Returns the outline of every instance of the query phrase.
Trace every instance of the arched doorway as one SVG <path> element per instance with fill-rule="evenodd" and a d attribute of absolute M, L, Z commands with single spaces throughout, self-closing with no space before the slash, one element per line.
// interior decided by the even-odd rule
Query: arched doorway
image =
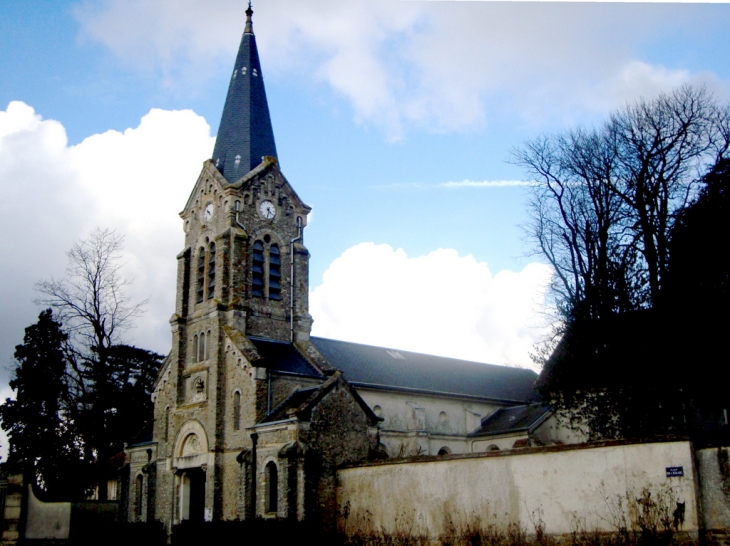
<path fill-rule="evenodd" d="M 202 425 L 197 420 L 190 420 L 182 426 L 177 436 L 174 450 L 173 467 L 176 472 L 176 499 L 173 520 L 182 521 L 204 521 L 211 509 L 206 503 L 206 471 L 211 463 L 209 455 L 207 435 Z"/>
<path fill-rule="evenodd" d="M 205 488 L 206 476 L 204 471 L 200 468 L 193 468 L 184 471 L 181 476 L 180 487 L 180 521 L 185 520 L 201 522 L 204 521 L 205 505 Z"/>
<path fill-rule="evenodd" d="M 272 460 L 265 466 L 265 511 L 270 514 L 278 512 L 278 470 L 276 465 Z"/>

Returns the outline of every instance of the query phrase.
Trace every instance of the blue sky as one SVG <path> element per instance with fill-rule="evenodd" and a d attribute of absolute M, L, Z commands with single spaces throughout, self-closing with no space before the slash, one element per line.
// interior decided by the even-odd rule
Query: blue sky
<path fill-rule="evenodd" d="M 504 364 L 530 365 L 529 348 L 544 332 L 544 291 L 550 272 L 523 242 L 519 225 L 525 220 L 525 186 L 494 182 L 523 180 L 521 169 L 506 162 L 511 149 L 539 134 L 602 121 L 612 109 L 686 83 L 705 85 L 724 101 L 729 97 L 730 5 L 721 4 L 545 3 L 459 1 L 419 2 L 342 0 L 257 0 L 254 21 L 281 165 L 286 177 L 314 211 L 304 239 L 311 253 L 312 312 L 319 335 Z M 173 309 L 175 256 L 183 247 L 178 215 L 204 161 L 210 155 L 245 17 L 241 0 L 98 0 L 50 2 L 7 0 L 0 4 L 0 215 L 4 263 L 0 293 L 0 382 L 6 383 L 14 346 L 40 310 L 33 303 L 33 282 L 63 274 L 65 250 L 96 226 L 113 228 L 127 237 L 126 272 L 135 281 L 129 296 L 150 301 L 147 314 L 127 340 L 165 353 L 170 347 L 168 319 Z"/>

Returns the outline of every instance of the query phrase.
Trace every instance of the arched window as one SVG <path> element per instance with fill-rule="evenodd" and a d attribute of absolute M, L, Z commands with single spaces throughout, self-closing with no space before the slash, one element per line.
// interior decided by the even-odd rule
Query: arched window
<path fill-rule="evenodd" d="M 280 284 L 281 278 L 281 266 L 280 253 L 278 245 L 272 244 L 269 250 L 269 299 L 277 300 L 281 300 L 281 288 Z"/>
<path fill-rule="evenodd" d="M 215 291 L 216 264 L 215 260 L 216 254 L 216 250 L 215 243 L 210 243 L 209 249 L 208 268 L 208 284 L 207 288 L 208 290 L 207 298 L 210 299 L 214 297 Z"/>
<path fill-rule="evenodd" d="M 195 363 L 198 361 L 198 349 L 199 343 L 197 334 L 193 336 L 192 362 Z"/>
<path fill-rule="evenodd" d="M 196 288 L 197 296 L 196 300 L 198 304 L 199 303 L 203 302 L 204 298 L 205 266 L 205 248 L 201 247 L 199 253 L 198 259 L 197 282 Z"/>
<path fill-rule="evenodd" d="M 446 446 L 443 446 L 438 452 L 438 456 L 441 456 L 450 455 L 452 452 L 450 448 Z"/>
<path fill-rule="evenodd" d="M 210 357 L 210 347 L 212 339 L 211 332 L 209 329 L 205 338 L 206 340 L 204 356 L 205 354 L 205 360 L 208 360 Z"/>
<path fill-rule="evenodd" d="M 236 391 L 233 396 L 233 427 L 236 431 L 240 430 L 241 405 L 241 395 L 239 391 Z"/>
<path fill-rule="evenodd" d="M 274 243 L 269 245 L 271 239 L 270 235 L 266 235 L 263 241 L 259 240 L 255 241 L 253 246 L 252 265 L 252 296 L 257 297 L 266 298 L 278 301 L 282 299 L 281 292 L 281 252 L 278 245 Z"/>
<path fill-rule="evenodd" d="M 267 513 L 276 513 L 278 510 L 278 471 L 276 465 L 272 460 L 265 466 L 265 482 L 266 486 L 265 493 L 265 505 Z"/>
<path fill-rule="evenodd" d="M 252 273 L 252 296 L 257 297 L 265 297 L 264 289 L 265 269 L 264 246 L 262 241 L 258 240 L 253 244 Z"/>
<path fill-rule="evenodd" d="M 135 482 L 135 513 L 138 519 L 141 519 L 142 515 L 143 505 L 143 494 L 144 480 L 142 475 L 137 475 Z"/>
<path fill-rule="evenodd" d="M 202 361 L 201 362 L 205 360 L 206 348 L 206 342 L 205 333 L 201 333 L 199 337 L 198 350 L 198 361 Z"/>
<path fill-rule="evenodd" d="M 169 406 L 167 406 L 165 410 L 164 429 L 164 441 L 166 442 L 169 440 L 170 410 Z"/>

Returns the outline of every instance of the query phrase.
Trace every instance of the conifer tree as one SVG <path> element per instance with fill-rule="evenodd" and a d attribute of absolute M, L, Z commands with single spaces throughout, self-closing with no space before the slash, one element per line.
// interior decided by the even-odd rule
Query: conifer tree
<path fill-rule="evenodd" d="M 9 386 L 16 391 L 15 400 L 8 399 L 0 407 L 0 421 L 9 438 L 9 452 L 8 463 L 20 470 L 34 473 L 39 486 L 52 496 L 79 496 L 86 487 L 79 475 L 83 462 L 73 428 L 67 418 L 68 388 L 65 380 L 67 362 L 64 349 L 68 339 L 60 323 L 54 320 L 51 309 L 40 312 L 37 323 L 26 328 L 23 344 L 16 346 L 15 354 L 16 366 Z"/>

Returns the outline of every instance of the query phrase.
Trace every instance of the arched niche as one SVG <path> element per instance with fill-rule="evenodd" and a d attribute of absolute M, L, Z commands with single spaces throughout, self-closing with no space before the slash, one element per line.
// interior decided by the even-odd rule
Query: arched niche
<path fill-rule="evenodd" d="M 185 423 L 178 432 L 173 453 L 175 458 L 186 457 L 197 455 L 207 454 L 209 450 L 209 445 L 206 431 L 200 422 L 196 420 L 192 420 Z"/>

